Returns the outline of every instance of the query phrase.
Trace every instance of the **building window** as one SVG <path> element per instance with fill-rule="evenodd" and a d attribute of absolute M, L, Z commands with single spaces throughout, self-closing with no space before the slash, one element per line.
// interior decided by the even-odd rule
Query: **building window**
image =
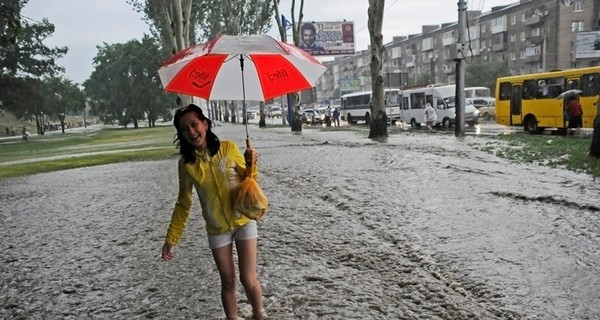
<path fill-rule="evenodd" d="M 515 59 L 516 61 L 516 53 L 514 52 L 510 52 L 510 59 L 514 61 Z"/>
<path fill-rule="evenodd" d="M 527 18 L 526 14 L 524 11 L 521 15 L 521 22 L 525 22 Z"/>
<path fill-rule="evenodd" d="M 583 11 L 582 6 L 582 2 L 578 1 L 573 3 L 573 11 L 575 12 L 579 12 Z"/>
<path fill-rule="evenodd" d="M 532 30 L 532 36 L 535 37 L 540 36 L 541 32 L 540 34 L 540 28 L 536 28 Z"/>
<path fill-rule="evenodd" d="M 486 31 L 486 25 L 485 24 L 481 24 L 481 33 L 485 33 Z"/>
<path fill-rule="evenodd" d="M 526 39 L 526 33 L 527 32 L 523 31 L 521 33 L 521 41 L 525 41 Z"/>
<path fill-rule="evenodd" d="M 583 31 L 584 27 L 584 25 L 583 21 L 573 21 L 572 24 L 572 28 L 571 26 L 572 32 Z"/>
<path fill-rule="evenodd" d="M 523 59 L 525 58 L 526 54 L 525 55 L 525 50 L 521 50 L 520 54 L 520 58 Z"/>
<path fill-rule="evenodd" d="M 516 35 L 512 33 L 511 33 L 509 37 L 510 38 L 510 42 L 515 42 L 516 40 Z"/>
<path fill-rule="evenodd" d="M 511 25 L 515 25 L 516 23 L 517 18 L 516 15 L 512 15 L 511 18 Z"/>

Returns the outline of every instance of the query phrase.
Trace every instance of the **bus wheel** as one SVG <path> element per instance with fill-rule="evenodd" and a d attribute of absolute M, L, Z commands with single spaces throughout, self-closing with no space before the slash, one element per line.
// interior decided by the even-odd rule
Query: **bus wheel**
<path fill-rule="evenodd" d="M 444 118 L 442 122 L 442 124 L 443 128 L 447 130 L 450 129 L 451 125 L 451 122 L 449 118 Z"/>
<path fill-rule="evenodd" d="M 486 121 L 490 121 L 491 120 L 491 116 L 490 114 L 486 112 L 485 114 L 484 112 L 484 118 Z"/>
<path fill-rule="evenodd" d="M 410 124 L 412 128 L 416 128 L 417 124 L 416 125 L 416 121 L 413 117 L 410 121 Z"/>
<path fill-rule="evenodd" d="M 365 121 L 367 125 L 370 125 L 371 121 L 370 113 L 367 112 L 365 115 Z"/>
<path fill-rule="evenodd" d="M 529 116 L 525 122 L 525 131 L 526 131 L 531 134 L 534 134 L 539 132 L 536 116 Z"/>
<path fill-rule="evenodd" d="M 347 115 L 347 123 L 350 124 L 355 124 L 355 123 L 352 118 L 352 116 L 349 112 Z"/>

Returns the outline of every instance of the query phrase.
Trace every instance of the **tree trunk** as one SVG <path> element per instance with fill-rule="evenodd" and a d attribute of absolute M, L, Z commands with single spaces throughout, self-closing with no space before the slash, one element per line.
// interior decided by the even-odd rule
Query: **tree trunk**
<path fill-rule="evenodd" d="M 301 118 L 297 115 L 295 111 L 297 108 L 299 93 L 291 93 L 287 95 L 287 101 L 288 105 L 287 112 L 285 112 L 282 104 L 282 124 L 285 125 L 287 119 L 290 125 L 292 132 L 302 132 L 302 125 Z M 292 31 L 293 42 L 295 46 L 299 46 L 299 26 L 301 23 L 303 15 L 303 10 L 304 0 L 300 0 L 300 9 L 298 17 L 298 22 L 297 24 L 294 12 L 296 1 L 292 0 L 291 7 Z M 275 20 L 276 20 L 280 37 L 283 42 L 287 42 L 287 37 L 286 26 L 283 24 L 279 10 L 279 6 L 280 0 L 273 0 L 274 6 Z M 258 126 L 261 127 L 261 123 L 264 124 L 264 120 L 261 113 L 261 119 Z"/>
<path fill-rule="evenodd" d="M 372 97 L 370 105 L 371 114 L 370 115 L 370 126 L 369 139 L 387 138 L 387 117 L 385 111 L 385 100 L 384 95 L 382 67 L 383 67 L 383 37 L 382 32 L 383 15 L 385 0 L 369 0 L 368 19 L 368 25 L 371 43 L 371 61 L 370 65 L 372 85 Z"/>
<path fill-rule="evenodd" d="M 259 128 L 265 128 L 266 126 L 266 121 L 265 107 L 265 103 L 261 101 L 260 103 L 259 112 Z"/>

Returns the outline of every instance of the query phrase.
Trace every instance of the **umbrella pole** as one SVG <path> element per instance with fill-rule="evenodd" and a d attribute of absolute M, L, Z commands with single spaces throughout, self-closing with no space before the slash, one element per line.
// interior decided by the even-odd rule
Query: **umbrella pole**
<path fill-rule="evenodd" d="M 243 114 L 245 126 L 247 143 L 249 143 L 248 122 L 246 107 L 245 89 L 244 74 L 244 59 L 243 54 L 240 54 L 240 59 L 239 57 L 240 62 L 241 74 L 242 87 L 243 105 Z"/>

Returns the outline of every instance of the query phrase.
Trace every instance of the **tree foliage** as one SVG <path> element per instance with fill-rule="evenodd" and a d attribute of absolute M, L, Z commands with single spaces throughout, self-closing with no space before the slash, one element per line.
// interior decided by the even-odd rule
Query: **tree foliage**
<path fill-rule="evenodd" d="M 24 18 L 20 12 L 27 2 L 26 0 L 3 0 L 0 4 L 0 62 L 0 98 L 4 108 L 10 111 L 19 119 L 32 119 L 40 116 L 40 112 L 45 110 L 43 95 L 41 94 L 44 84 L 41 79 L 45 77 L 52 77 L 64 71 L 64 68 L 56 64 L 56 60 L 62 57 L 67 51 L 67 47 L 60 47 L 50 48 L 43 44 L 43 41 L 54 33 L 54 26 L 46 18 L 41 22 L 33 22 Z"/>
<path fill-rule="evenodd" d="M 510 75 L 510 71 L 506 63 L 496 61 L 494 62 L 476 62 L 467 65 L 465 72 L 465 86 L 484 86 L 491 89 L 493 93 L 495 90 L 496 82 L 496 78 Z"/>
<path fill-rule="evenodd" d="M 163 92 L 158 74 L 158 70 L 165 58 L 154 38 L 145 35 L 141 42 L 137 40 L 132 40 L 124 44 L 105 44 L 97 47 L 98 53 L 94 60 L 95 69 L 88 80 L 84 83 L 85 91 L 90 99 L 91 114 L 97 115 L 105 123 L 112 123 L 116 121 L 121 125 L 126 126 L 132 123 L 136 129 L 139 125 L 139 121 L 147 117 L 152 127 L 158 117 L 163 114 L 170 108 L 168 100 Z"/>
<path fill-rule="evenodd" d="M 78 85 L 71 81 L 62 77 L 45 78 L 42 83 L 41 89 L 43 100 L 41 100 L 45 106 L 45 114 L 52 120 L 57 120 L 60 122 L 62 131 L 64 134 L 66 125 L 65 120 L 67 115 L 81 113 L 85 107 L 85 97 L 83 92 Z"/>

